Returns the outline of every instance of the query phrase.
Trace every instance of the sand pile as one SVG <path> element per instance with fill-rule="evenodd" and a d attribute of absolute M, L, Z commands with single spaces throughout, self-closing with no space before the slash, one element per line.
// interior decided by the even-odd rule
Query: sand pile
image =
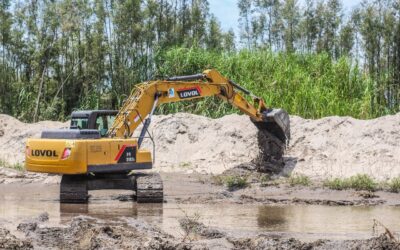
<path fill-rule="evenodd" d="M 308 120 L 293 116 L 291 118 L 292 138 L 287 155 L 292 161 L 286 167 L 288 170 L 293 169 L 294 172 L 303 174 L 320 179 L 324 179 L 328 177 L 346 177 L 360 173 L 364 173 L 381 180 L 396 177 L 400 175 L 400 113 L 394 115 L 390 115 L 371 120 L 359 120 L 349 117 L 328 117 L 316 120 Z"/>
<path fill-rule="evenodd" d="M 44 121 L 36 123 L 30 124 L 24 123 L 8 115 L 0 114 L 0 160 L 4 160 L 11 164 L 24 161 L 25 146 L 25 142 L 26 138 L 33 137 L 39 137 L 42 130 L 52 128 L 60 128 L 69 126 L 68 124 L 59 122 L 48 121 Z"/>
<path fill-rule="evenodd" d="M 304 174 L 316 179 L 324 179 L 330 177 L 346 177 L 360 173 L 365 173 L 379 179 L 391 178 L 400 175 L 400 114 L 387 116 L 372 120 L 358 120 L 348 117 L 331 117 L 315 120 L 309 120 L 294 116 L 291 117 L 291 124 L 292 138 L 285 156 L 286 165 L 284 172 Z M 156 153 L 155 158 L 155 169 L 165 171 L 182 171 L 189 172 L 194 171 L 218 174 L 239 164 L 249 162 L 257 158 L 259 154 L 257 136 L 257 130 L 246 115 L 230 115 L 217 119 L 213 119 L 189 114 L 179 113 L 174 115 L 154 116 L 150 130 L 155 142 Z M 63 127 L 68 125 L 58 122 L 42 122 L 34 124 L 26 124 L 6 115 L 0 115 L 0 157 L 9 161 L 22 161 L 24 156 L 24 144 L 25 138 L 38 135 L 42 129 L 49 128 Z M 151 140 L 146 140 L 143 146 L 148 149 L 152 149 Z"/>
<path fill-rule="evenodd" d="M 155 164 L 156 168 L 164 171 L 194 171 L 206 173 L 220 173 L 239 164 L 248 162 L 254 159 L 258 156 L 259 151 L 257 143 L 257 130 L 248 117 L 234 114 L 223 117 L 219 119 L 214 119 L 190 114 L 178 113 L 178 114 L 162 116 L 155 116 L 149 130 L 155 141 L 156 154 L 155 157 Z M 150 140 L 146 140 L 144 147 L 148 149 L 152 149 L 152 144 Z"/>

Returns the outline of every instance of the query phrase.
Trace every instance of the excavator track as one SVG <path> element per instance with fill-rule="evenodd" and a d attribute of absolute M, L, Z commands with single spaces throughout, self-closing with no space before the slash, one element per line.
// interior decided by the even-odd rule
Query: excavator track
<path fill-rule="evenodd" d="M 162 203 L 163 201 L 163 185 L 162 180 L 160 175 L 155 173 L 149 174 L 141 174 L 143 173 L 135 175 L 136 189 L 136 199 L 138 203 Z"/>
<path fill-rule="evenodd" d="M 60 202 L 63 203 L 86 203 L 88 200 L 88 193 L 87 176 L 85 175 L 63 175 L 62 178 L 60 188 Z"/>

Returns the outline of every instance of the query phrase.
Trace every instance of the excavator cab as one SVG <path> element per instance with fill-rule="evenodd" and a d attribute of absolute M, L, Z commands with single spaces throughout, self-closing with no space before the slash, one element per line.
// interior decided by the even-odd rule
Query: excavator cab
<path fill-rule="evenodd" d="M 112 110 L 87 110 L 83 111 L 76 111 L 72 112 L 71 117 L 70 129 L 89 130 L 98 130 L 101 137 L 106 137 L 108 129 L 110 128 L 114 121 L 118 111 Z"/>

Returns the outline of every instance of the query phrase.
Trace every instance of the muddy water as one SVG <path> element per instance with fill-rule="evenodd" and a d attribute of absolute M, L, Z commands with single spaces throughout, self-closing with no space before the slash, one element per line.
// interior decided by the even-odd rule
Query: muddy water
<path fill-rule="evenodd" d="M 7 186 L 0 186 L 0 225 L 5 226 L 14 231 L 17 223 L 37 216 L 44 211 L 48 212 L 50 219 L 47 223 L 51 225 L 65 225 L 76 215 L 86 215 L 100 219 L 100 223 L 115 224 L 125 224 L 134 223 L 133 219 L 140 219 L 158 225 L 164 230 L 173 235 L 178 236 L 182 234 L 178 221 L 181 217 L 198 215 L 200 221 L 210 226 L 216 227 L 236 236 L 247 236 L 261 233 L 275 235 L 279 235 L 283 237 L 294 237 L 304 240 L 312 240 L 324 238 L 331 239 L 353 239 L 368 238 L 372 236 L 373 219 L 377 219 L 389 228 L 396 232 L 400 232 L 400 207 L 381 206 L 373 207 L 344 207 L 322 206 L 301 206 L 297 205 L 281 206 L 246 205 L 234 204 L 187 204 L 165 203 L 160 205 L 138 204 L 131 201 L 122 202 L 116 199 L 119 193 L 128 194 L 130 192 L 104 191 L 92 192 L 91 202 L 87 205 L 60 205 L 57 199 L 59 186 L 55 185 L 44 186 L 40 185 L 11 185 Z"/>

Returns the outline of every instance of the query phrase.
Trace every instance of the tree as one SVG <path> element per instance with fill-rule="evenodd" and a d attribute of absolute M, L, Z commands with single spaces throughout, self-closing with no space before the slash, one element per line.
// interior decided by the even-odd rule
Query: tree
<path fill-rule="evenodd" d="M 343 56 L 348 56 L 350 55 L 353 48 L 354 42 L 354 32 L 353 34 L 354 28 L 353 24 L 350 20 L 347 24 L 342 27 L 340 31 L 340 35 L 338 47 L 340 50 L 340 55 Z"/>
<path fill-rule="evenodd" d="M 304 39 L 303 43 L 305 48 L 308 53 L 312 52 L 314 50 L 315 42 L 318 32 L 317 25 L 316 11 L 313 0 L 306 0 L 304 13 L 303 16 L 304 16 L 300 24 L 301 30 L 301 35 Z"/>
<path fill-rule="evenodd" d="M 222 48 L 222 44 L 223 38 L 219 23 L 214 15 L 212 15 L 209 22 L 208 34 L 207 41 L 207 48 L 211 50 L 221 50 Z"/>
<path fill-rule="evenodd" d="M 298 37 L 298 25 L 300 18 L 300 16 L 298 4 L 297 0 L 286 0 L 282 10 L 282 17 L 284 25 L 284 38 L 285 48 L 287 52 L 291 53 L 295 51 L 295 43 Z"/>
<path fill-rule="evenodd" d="M 238 3 L 238 7 L 240 12 L 240 16 L 239 21 L 241 31 L 240 32 L 240 36 L 241 42 L 247 46 L 249 49 L 251 46 L 251 41 L 252 37 L 251 30 L 251 22 L 250 24 L 252 1 L 250 0 L 239 0 Z"/>
<path fill-rule="evenodd" d="M 226 51 L 231 52 L 235 51 L 236 48 L 235 43 L 235 34 L 233 30 L 231 28 L 227 33 L 223 34 L 223 49 Z"/>
<path fill-rule="evenodd" d="M 12 22 L 11 13 L 9 12 L 10 4 L 10 0 L 3 0 L 0 4 L 0 59 L 1 57 L 0 66 L 0 92 L 2 93 L 0 96 L 0 112 L 4 112 L 6 110 L 13 109 L 11 99 L 9 95 L 11 93 L 10 89 L 11 89 L 10 83 L 12 79 L 13 74 L 12 70 L 9 66 L 10 49 L 11 41 L 11 28 Z"/>

